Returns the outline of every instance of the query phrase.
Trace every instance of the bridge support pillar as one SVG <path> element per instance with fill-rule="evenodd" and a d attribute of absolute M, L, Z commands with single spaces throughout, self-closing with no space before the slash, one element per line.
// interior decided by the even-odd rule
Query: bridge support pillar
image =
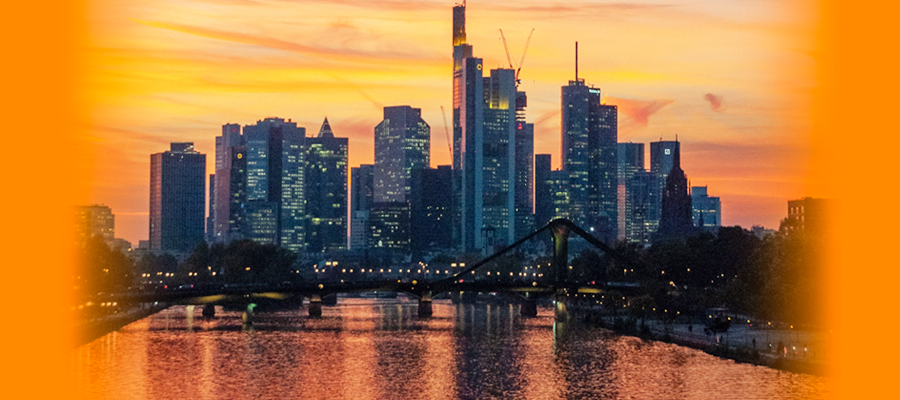
<path fill-rule="evenodd" d="M 567 297 L 564 288 L 557 291 L 555 298 L 554 310 L 555 320 L 559 322 L 563 322 L 568 319 L 567 302 Z"/>
<path fill-rule="evenodd" d="M 537 317 L 537 303 L 533 300 L 527 299 L 521 304 L 520 315 L 523 317 Z"/>
<path fill-rule="evenodd" d="M 309 303 L 308 313 L 310 317 L 321 317 L 322 313 L 322 296 L 315 294 L 311 295 Z"/>
<path fill-rule="evenodd" d="M 203 309 L 202 312 L 202 316 L 205 318 L 213 318 L 215 315 L 215 305 L 213 304 L 206 304 Z"/>
<path fill-rule="evenodd" d="M 256 306 L 256 304 L 255 303 L 251 303 L 247 305 L 246 309 L 242 314 L 242 321 L 244 325 L 252 325 L 253 323 L 253 310 Z"/>
<path fill-rule="evenodd" d="M 433 316 L 432 300 L 432 296 L 431 292 L 425 292 L 419 300 L 418 305 L 418 310 L 417 314 L 419 318 L 427 318 Z"/>

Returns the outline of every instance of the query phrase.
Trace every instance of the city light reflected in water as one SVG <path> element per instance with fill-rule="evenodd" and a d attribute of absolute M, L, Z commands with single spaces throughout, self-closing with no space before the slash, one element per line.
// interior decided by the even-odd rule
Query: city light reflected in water
<path fill-rule="evenodd" d="M 614 335 L 604 329 L 586 327 L 576 321 L 554 324 L 551 309 L 540 309 L 538 318 L 519 318 L 518 306 L 505 304 L 454 304 L 439 300 L 434 303 L 434 317 L 420 321 L 416 316 L 416 301 L 401 299 L 341 299 L 337 307 L 323 307 L 323 318 L 308 318 L 305 310 L 256 314 L 253 325 L 242 325 L 240 312 L 227 312 L 218 307 L 215 319 L 203 319 L 199 314 L 186 316 L 187 307 L 173 307 L 73 350 L 72 359 L 82 397 L 94 399 L 160 399 L 164 398 L 219 399 L 341 398 L 364 399 L 406 398 L 411 399 L 493 398 L 555 399 L 564 398 L 680 398 L 802 399 L 829 398 L 832 392 L 832 379 L 791 373 L 721 359 L 679 346 Z"/>

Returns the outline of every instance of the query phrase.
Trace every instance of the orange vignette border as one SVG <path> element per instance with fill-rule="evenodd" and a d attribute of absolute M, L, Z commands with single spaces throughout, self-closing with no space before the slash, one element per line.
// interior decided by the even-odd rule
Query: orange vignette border
<path fill-rule="evenodd" d="M 83 62 L 77 50 L 85 41 L 85 3 L 80 1 L 41 1 L 6 5 L 7 17 L 3 25 L 3 116 L 4 136 L 2 209 L 4 213 L 2 265 L 4 312 L 2 385 L 8 398 L 72 398 L 75 383 L 71 371 L 71 335 L 63 306 L 72 264 L 71 205 L 84 203 L 92 155 L 74 152 L 86 138 L 88 105 L 79 99 L 88 88 L 79 85 Z M 896 246 L 898 215 L 894 201 L 897 164 L 892 153 L 898 146 L 897 124 L 886 120 L 899 111 L 893 98 L 899 91 L 895 67 L 897 5 L 871 7 L 832 0 L 820 1 L 820 25 L 816 58 L 819 84 L 816 95 L 811 184 L 827 188 L 825 197 L 839 198 L 838 232 L 829 251 L 830 280 L 828 310 L 835 336 L 836 378 L 839 398 L 881 398 L 883 394 L 896 393 L 897 328 L 896 295 L 892 283 L 897 281 L 900 264 L 889 255 Z"/>

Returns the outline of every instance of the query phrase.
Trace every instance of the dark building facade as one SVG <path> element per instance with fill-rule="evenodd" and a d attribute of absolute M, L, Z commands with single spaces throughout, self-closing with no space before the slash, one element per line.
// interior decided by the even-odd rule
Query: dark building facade
<path fill-rule="evenodd" d="M 691 188 L 692 208 L 692 225 L 699 228 L 715 228 L 721 226 L 721 203 L 719 197 L 710 197 L 708 194 L 708 186 L 695 186 Z"/>
<path fill-rule="evenodd" d="M 367 241 L 369 247 L 382 247 L 403 252 L 408 251 L 410 242 L 409 215 L 409 196 L 412 172 L 416 170 L 427 168 L 430 162 L 430 127 L 421 117 L 421 109 L 413 108 L 409 106 L 384 107 L 384 119 L 375 128 L 375 152 L 373 172 L 373 201 L 369 216 L 371 238 Z"/>
<path fill-rule="evenodd" d="M 658 176 L 652 172 L 643 171 L 633 173 L 627 184 L 626 200 L 631 207 L 629 214 L 629 222 L 625 237 L 628 242 L 639 243 L 646 245 L 650 244 L 653 235 L 657 232 L 660 218 L 660 210 L 659 206 L 661 194 L 659 191 Z"/>
<path fill-rule="evenodd" d="M 307 222 L 306 231 L 308 252 L 317 252 L 342 250 L 347 248 L 347 194 L 348 138 L 336 138 L 326 117 L 317 136 L 306 138 L 306 153 L 305 190 L 306 202 L 305 207 Z"/>
<path fill-rule="evenodd" d="M 352 168 L 351 173 L 350 221 L 350 233 L 349 246 L 351 250 L 361 250 L 367 248 L 368 238 L 370 229 L 369 224 L 369 218 L 374 190 L 374 165 L 368 164 L 363 164 L 358 167 Z"/>
<path fill-rule="evenodd" d="M 215 175 L 216 185 L 215 194 L 214 241 L 218 243 L 226 243 L 244 238 L 242 233 L 245 229 L 244 221 L 245 205 L 247 201 L 246 188 L 247 152 L 244 146 L 223 147 L 222 164 Z"/>
<path fill-rule="evenodd" d="M 562 123 L 561 129 L 562 141 L 562 170 L 570 175 L 570 214 L 573 222 L 589 231 L 601 240 L 611 243 L 616 239 L 618 226 L 617 185 L 617 106 L 601 104 L 600 90 L 586 85 L 584 80 L 577 77 L 566 86 L 562 87 L 561 105 Z"/>
<path fill-rule="evenodd" d="M 293 251 L 305 251 L 305 221 L 304 198 L 304 147 L 305 128 L 297 127 L 296 123 L 279 118 L 266 118 L 253 125 L 246 125 L 243 129 L 247 155 L 247 184 L 246 189 L 248 201 L 262 201 L 276 204 L 278 216 L 277 221 L 277 232 L 273 243 Z M 251 230 L 258 229 L 252 226 Z"/>
<path fill-rule="evenodd" d="M 628 193 L 633 190 L 629 185 L 632 181 L 634 174 L 645 171 L 644 154 L 644 143 L 619 143 L 617 151 L 618 163 L 618 240 L 631 240 L 633 235 L 636 222 L 635 204 L 630 201 L 635 197 L 629 197 Z"/>
<path fill-rule="evenodd" d="M 551 184 L 550 176 L 551 172 L 551 154 L 536 154 L 534 160 L 534 187 L 535 209 L 535 228 L 539 228 L 545 225 L 550 221 L 554 214 L 553 207 Z"/>
<path fill-rule="evenodd" d="M 688 190 L 688 180 L 680 165 L 680 146 L 677 141 L 673 153 L 673 165 L 666 178 L 665 188 L 662 193 L 662 203 L 659 226 L 657 234 L 660 239 L 682 237 L 690 233 L 692 229 L 692 210 L 691 197 Z"/>
<path fill-rule="evenodd" d="M 149 238 L 151 250 L 190 251 L 199 243 L 204 241 L 206 156 L 194 150 L 193 143 L 172 143 L 169 151 L 151 155 L 150 204 L 150 215 Z"/>
<path fill-rule="evenodd" d="M 452 192 L 451 188 L 452 170 L 451 165 L 440 166 L 436 169 L 428 168 L 413 171 L 411 181 L 410 202 L 410 240 L 411 250 L 415 253 L 421 253 L 433 251 L 449 250 L 453 248 L 452 237 L 452 222 L 450 216 Z"/>

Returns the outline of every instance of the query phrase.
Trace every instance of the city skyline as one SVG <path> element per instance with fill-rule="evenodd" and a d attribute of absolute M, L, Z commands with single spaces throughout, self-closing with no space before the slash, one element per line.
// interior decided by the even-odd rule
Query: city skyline
<path fill-rule="evenodd" d="M 106 4 L 100 1 L 90 14 L 89 82 L 94 83 L 91 131 L 95 164 L 89 203 L 107 203 L 117 215 L 117 232 L 134 243 L 147 238 L 147 154 L 160 151 L 173 141 L 194 141 L 199 151 L 211 155 L 222 123 L 246 124 L 270 116 L 288 118 L 313 131 L 327 116 L 335 132 L 350 139 L 350 167 L 373 162 L 372 130 L 381 118 L 381 106 L 406 104 L 422 108 L 423 119 L 431 126 L 431 166 L 451 164 L 440 107 L 451 110 L 451 2 L 394 2 L 372 6 L 310 2 L 300 10 L 284 4 L 240 5 L 216 2 L 186 3 L 169 9 L 192 12 L 177 14 L 155 4 Z M 784 216 L 784 200 L 818 194 L 805 180 L 813 85 L 814 16 L 811 8 L 764 3 L 759 9 L 717 4 L 664 6 L 650 3 L 575 2 L 562 6 L 542 6 L 527 1 L 501 6 L 471 2 L 467 8 L 467 40 L 488 69 L 508 68 L 498 29 L 504 30 L 513 60 L 518 60 L 530 29 L 536 29 L 522 67 L 522 88 L 530 97 L 525 119 L 534 124 L 535 154 L 552 153 L 554 169 L 560 166 L 559 88 L 574 77 L 574 41 L 580 41 L 579 75 L 602 90 L 607 103 L 619 106 L 619 142 L 647 143 L 678 138 L 684 145 L 682 163 L 694 186 L 709 186 L 722 200 L 723 225 L 775 227 Z M 280 17 L 265 21 L 268 12 Z"/>

